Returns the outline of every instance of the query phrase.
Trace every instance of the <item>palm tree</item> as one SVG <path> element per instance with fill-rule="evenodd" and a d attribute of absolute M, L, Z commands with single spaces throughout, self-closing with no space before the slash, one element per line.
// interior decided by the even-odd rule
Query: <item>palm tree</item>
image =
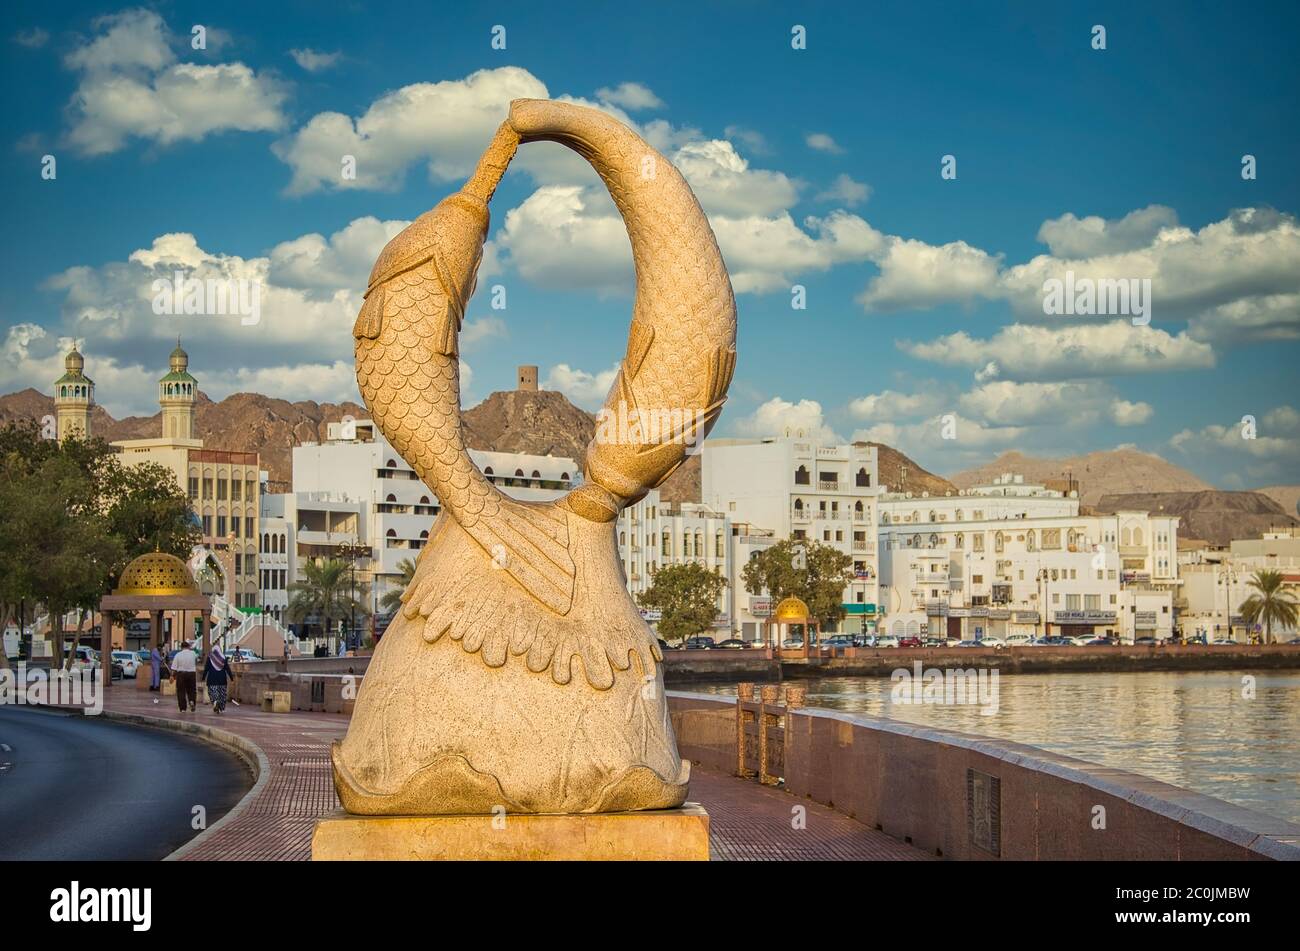
<path fill-rule="evenodd" d="M 309 616 L 314 616 L 327 635 L 331 629 L 332 622 L 353 616 L 364 617 L 369 614 L 365 604 L 364 583 L 358 583 L 357 588 L 360 598 L 355 600 L 351 595 L 352 579 L 347 562 L 337 559 L 305 561 L 302 566 L 303 579 L 289 584 L 290 598 L 286 613 L 291 622 L 300 623 Z"/>
<path fill-rule="evenodd" d="M 398 611 L 401 605 L 401 597 L 413 579 L 416 569 L 416 563 L 411 558 L 403 558 L 397 565 L 400 576 L 399 585 L 387 591 L 379 600 L 379 605 L 384 614 L 393 614 Z"/>
<path fill-rule="evenodd" d="M 1241 604 L 1239 610 L 1244 620 L 1249 624 L 1263 623 L 1265 629 L 1263 643 L 1271 643 L 1273 622 L 1284 628 L 1293 628 L 1296 624 L 1300 606 L 1290 592 L 1283 590 L 1283 574 L 1278 571 L 1265 569 L 1256 572 L 1247 585 L 1257 591 Z"/>

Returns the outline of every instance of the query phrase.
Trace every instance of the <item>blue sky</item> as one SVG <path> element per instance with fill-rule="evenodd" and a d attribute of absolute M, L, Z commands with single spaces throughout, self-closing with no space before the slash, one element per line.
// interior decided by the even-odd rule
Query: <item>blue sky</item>
<path fill-rule="evenodd" d="M 1296 5 L 1096 4 L 545 4 L 437 5 L 174 3 L 140 6 L 13 4 L 2 65 L 8 147 L 0 151 L 5 216 L 0 391 L 51 384 L 68 339 L 81 340 L 100 400 L 115 415 L 153 411 L 156 378 L 179 331 L 204 389 L 216 399 L 245 388 L 292 399 L 355 399 L 350 330 L 373 257 L 392 234 L 459 185 L 515 95 L 567 97 L 612 110 L 685 171 L 715 227 L 739 297 L 739 366 L 718 434 L 760 435 L 795 426 L 832 438 L 869 437 L 896 445 L 933 470 L 948 474 L 1011 449 L 1052 456 L 1130 444 L 1166 457 L 1227 489 L 1300 482 L 1300 226 Z M 493 203 L 493 239 L 463 336 L 467 402 L 511 385 L 516 363 L 538 363 L 544 381 L 590 409 L 598 405 L 624 347 L 630 304 L 630 256 L 615 214 L 594 173 L 555 144 L 525 146 Z M 195 276 L 247 277 L 263 282 L 262 320 L 153 314 L 151 284 L 179 268 Z M 1152 281 L 1152 321 L 1043 315 L 1042 283 L 1065 274 Z M 486 288 L 505 286 L 507 308 L 491 310 Z M 344 154 L 357 156 L 356 180 L 339 177 Z M 192 25 L 206 26 L 207 50 L 192 49 Z M 792 285 L 806 287 L 807 309 L 791 308 Z M 1257 178 L 1242 180 L 1242 155 L 1255 155 Z M 940 177 L 942 156 L 956 157 L 956 179 Z M 806 27 L 806 49 L 791 48 L 793 26 Z M 506 49 L 491 48 L 493 26 L 505 26 Z M 1093 26 L 1105 26 L 1106 49 L 1093 49 Z M 55 156 L 55 179 L 40 176 L 45 155 Z M 1254 417 L 1256 439 L 1242 439 L 1244 416 Z"/>

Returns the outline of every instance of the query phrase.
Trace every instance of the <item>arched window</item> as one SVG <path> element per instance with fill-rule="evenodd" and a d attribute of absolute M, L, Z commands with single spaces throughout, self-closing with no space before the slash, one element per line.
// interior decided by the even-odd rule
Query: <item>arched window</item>
<path fill-rule="evenodd" d="M 1034 530 L 1029 530 L 1026 534 L 1026 551 L 1031 552 L 1036 551 L 1036 538 Z"/>
<path fill-rule="evenodd" d="M 695 557 L 701 557 L 705 556 L 704 538 L 703 533 L 697 531 L 695 534 Z"/>
<path fill-rule="evenodd" d="M 871 483 L 870 477 L 865 468 L 860 468 L 855 477 L 856 486 L 869 487 Z"/>
<path fill-rule="evenodd" d="M 423 494 L 420 498 L 420 504 L 426 505 L 431 504 L 428 496 Z"/>
<path fill-rule="evenodd" d="M 937 520 L 936 518 L 936 514 L 935 510 L 929 510 L 929 522 L 933 523 Z"/>
<path fill-rule="evenodd" d="M 397 468 L 397 462 L 393 459 L 389 458 L 385 464 L 386 468 Z"/>
<path fill-rule="evenodd" d="M 567 481 L 571 478 L 567 471 L 561 473 L 561 481 Z"/>
<path fill-rule="evenodd" d="M 484 469 L 484 475 L 491 480 L 493 478 L 494 472 L 492 467 L 490 465 Z"/>
<path fill-rule="evenodd" d="M 725 553 L 725 549 L 724 532 L 720 530 L 716 532 L 715 541 L 715 557 L 720 559 L 724 557 Z"/>
<path fill-rule="evenodd" d="M 855 502 L 854 511 L 856 516 L 860 518 L 863 513 L 863 504 L 860 500 Z"/>
<path fill-rule="evenodd" d="M 795 484 L 806 485 L 810 485 L 810 473 L 806 466 L 801 465 L 795 470 L 794 477 Z"/>
<path fill-rule="evenodd" d="M 538 481 L 541 477 L 540 473 L 537 469 L 532 472 L 531 478 Z"/>
<path fill-rule="evenodd" d="M 386 502 L 391 503 L 396 503 L 397 501 L 394 494 L 389 493 L 386 498 Z"/>
<path fill-rule="evenodd" d="M 1005 540 L 1002 532 L 996 532 L 994 539 L 994 545 L 995 553 L 1002 553 L 1004 549 Z"/>
<path fill-rule="evenodd" d="M 626 539 L 625 532 L 620 531 L 619 536 L 619 544 L 621 548 L 626 545 Z"/>
<path fill-rule="evenodd" d="M 964 535 L 961 533 L 956 533 L 955 538 L 955 547 L 960 550 L 964 548 Z"/>
<path fill-rule="evenodd" d="M 1143 530 L 1139 527 L 1135 527 L 1133 530 L 1133 545 L 1144 545 L 1143 536 Z"/>
<path fill-rule="evenodd" d="M 514 474 L 516 478 L 524 478 L 524 473 L 522 469 L 516 469 Z"/>
<path fill-rule="evenodd" d="M 804 508 L 802 499 L 796 498 L 794 505 L 796 512 L 801 512 Z"/>
<path fill-rule="evenodd" d="M 386 537 L 391 538 L 396 538 L 397 536 L 395 529 L 388 529 L 386 533 Z"/>
<path fill-rule="evenodd" d="M 419 537 L 422 539 L 426 539 L 430 536 L 428 530 L 421 530 Z"/>

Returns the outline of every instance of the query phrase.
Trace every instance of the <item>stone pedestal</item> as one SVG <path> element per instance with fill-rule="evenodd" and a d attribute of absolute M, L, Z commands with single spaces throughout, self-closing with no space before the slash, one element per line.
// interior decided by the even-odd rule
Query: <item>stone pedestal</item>
<path fill-rule="evenodd" d="M 703 807 L 691 802 L 672 810 L 560 815 L 534 815 L 358 816 L 339 811 L 317 822 L 312 843 L 312 860 L 479 860 L 708 861 L 709 857 L 709 817 Z"/>

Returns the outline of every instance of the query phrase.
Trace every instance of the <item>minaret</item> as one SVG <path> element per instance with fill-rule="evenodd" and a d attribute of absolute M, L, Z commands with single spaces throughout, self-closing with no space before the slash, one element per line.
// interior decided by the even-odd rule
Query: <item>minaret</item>
<path fill-rule="evenodd" d="M 162 411 L 162 434 L 164 438 L 189 440 L 195 438 L 195 407 L 197 395 L 197 381 L 188 373 L 188 354 L 181 348 L 179 336 L 176 345 L 169 358 L 169 373 L 159 381 L 159 400 Z"/>
<path fill-rule="evenodd" d="M 65 374 L 55 381 L 54 399 L 56 410 L 56 435 L 60 443 L 70 436 L 80 439 L 89 439 L 91 434 L 90 416 L 94 401 L 94 382 L 84 374 L 84 359 L 75 345 L 65 358 Z"/>

